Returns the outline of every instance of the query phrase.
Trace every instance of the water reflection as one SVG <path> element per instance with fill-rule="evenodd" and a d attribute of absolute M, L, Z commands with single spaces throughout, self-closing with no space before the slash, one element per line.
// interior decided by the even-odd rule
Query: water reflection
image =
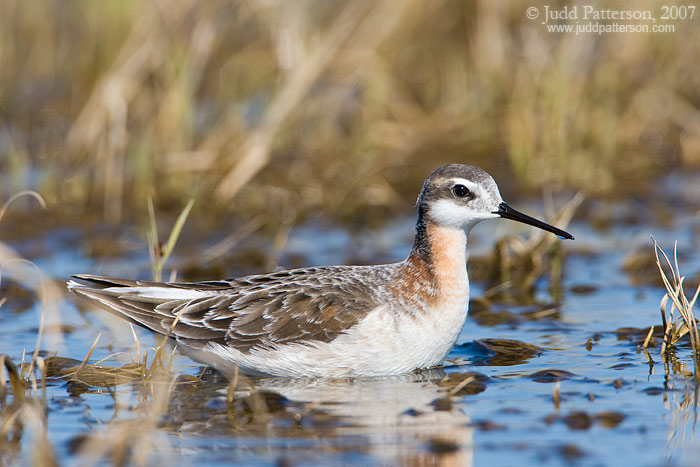
<path fill-rule="evenodd" d="M 300 450 L 304 438 L 321 439 L 323 444 L 339 450 L 350 449 L 354 452 L 362 452 L 385 464 L 419 465 L 436 464 L 470 466 L 473 462 L 473 431 L 470 418 L 459 408 L 448 402 L 449 392 L 455 385 L 437 384 L 446 380 L 444 371 L 434 370 L 401 376 L 367 379 L 303 379 L 255 378 L 239 384 L 231 404 L 227 383 L 217 376 L 195 392 L 185 386 L 176 387 L 171 399 L 178 408 L 169 410 L 168 429 L 174 432 L 212 436 L 237 436 L 236 444 L 239 448 L 245 437 L 274 436 L 278 438 L 296 438 L 299 443 L 289 442 L 288 449 Z M 254 443 L 247 448 L 255 451 Z"/>

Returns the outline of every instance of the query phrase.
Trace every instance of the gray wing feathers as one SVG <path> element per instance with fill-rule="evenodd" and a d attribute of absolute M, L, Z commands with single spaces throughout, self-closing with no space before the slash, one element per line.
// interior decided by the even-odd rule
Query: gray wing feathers
<path fill-rule="evenodd" d="M 370 296 L 365 285 L 346 276 L 351 267 L 342 267 L 287 271 L 268 275 L 252 276 L 238 280 L 194 283 L 164 283 L 115 279 L 89 275 L 73 276 L 86 284 L 69 282 L 70 291 L 99 305 L 129 321 L 163 335 L 167 334 L 185 344 L 199 348 L 212 341 L 234 347 L 243 353 L 259 348 L 272 348 L 286 344 L 312 341 L 329 342 L 354 325 L 379 304 L 376 296 Z M 188 290 L 192 292 L 192 298 L 186 298 Z M 170 289 L 176 298 L 168 297 Z M 343 275 L 342 281 L 332 276 Z M 144 288 L 156 292 L 143 293 Z"/>

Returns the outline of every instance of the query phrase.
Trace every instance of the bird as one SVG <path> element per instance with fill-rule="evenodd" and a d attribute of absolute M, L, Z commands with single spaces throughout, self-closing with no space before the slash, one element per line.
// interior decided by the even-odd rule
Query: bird
<path fill-rule="evenodd" d="M 472 228 L 482 220 L 504 218 L 531 225 L 552 233 L 563 239 L 575 239 L 568 232 L 521 213 L 503 201 L 493 177 L 479 167 L 459 164 L 449 164 L 437 168 L 426 178 L 417 201 L 417 219 L 413 244 L 407 259 L 395 263 L 375 265 L 348 265 L 309 267 L 248 276 L 235 279 L 185 283 L 119 279 L 87 274 L 74 275 L 67 285 L 70 291 L 132 323 L 169 338 L 190 358 L 211 367 L 230 377 L 240 371 L 248 375 L 294 378 L 357 378 L 396 375 L 441 365 L 457 340 L 468 314 L 469 286 L 467 271 L 467 237 Z"/>

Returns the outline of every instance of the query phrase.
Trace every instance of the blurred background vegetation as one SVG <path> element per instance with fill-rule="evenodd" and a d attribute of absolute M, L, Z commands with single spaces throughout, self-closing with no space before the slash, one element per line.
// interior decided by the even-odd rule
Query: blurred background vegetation
<path fill-rule="evenodd" d="M 676 32 L 591 35 L 553 34 L 524 14 L 533 1 L 298 1 L 90 0 L 0 1 L 0 198 L 5 199 L 18 190 L 34 189 L 41 193 L 54 214 L 68 219 L 89 218 L 118 223 L 147 217 L 147 196 L 154 197 L 157 209 L 178 212 L 191 197 L 197 200 L 193 213 L 213 219 L 234 215 L 263 215 L 267 223 L 292 224 L 318 213 L 361 224 L 407 208 L 415 199 L 424 176 L 441 163 L 458 162 L 479 165 L 495 174 L 507 194 L 513 191 L 539 193 L 542 188 L 581 190 L 597 196 L 618 196 L 642 191 L 659 173 L 674 167 L 700 167 L 700 29 L 697 21 L 674 21 Z M 660 2 L 609 2 L 604 7 L 659 11 Z"/>

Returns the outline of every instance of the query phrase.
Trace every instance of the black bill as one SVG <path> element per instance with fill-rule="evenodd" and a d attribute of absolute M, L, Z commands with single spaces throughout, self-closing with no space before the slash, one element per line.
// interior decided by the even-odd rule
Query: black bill
<path fill-rule="evenodd" d="M 515 210 L 506 203 L 501 201 L 498 211 L 492 212 L 501 216 L 502 218 L 509 219 L 531 225 L 552 233 L 553 233 L 562 239 L 569 239 L 574 240 L 573 236 L 567 232 Z"/>

